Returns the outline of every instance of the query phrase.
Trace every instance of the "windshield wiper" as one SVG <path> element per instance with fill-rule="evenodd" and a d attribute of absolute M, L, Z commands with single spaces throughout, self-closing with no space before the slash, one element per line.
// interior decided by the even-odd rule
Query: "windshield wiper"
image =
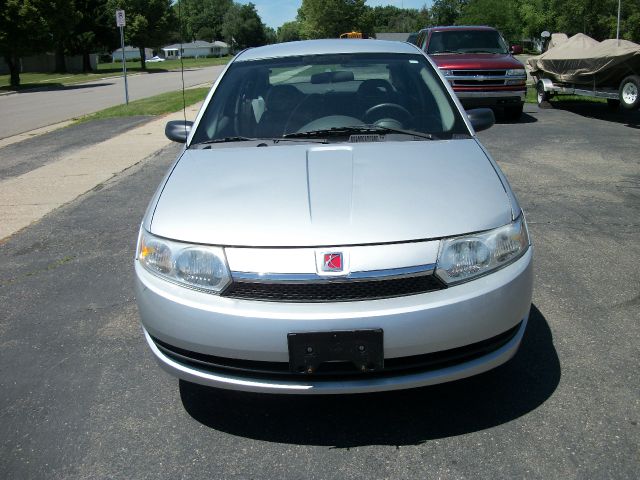
<path fill-rule="evenodd" d="M 311 138 L 331 136 L 343 136 L 362 133 L 395 133 L 433 140 L 438 138 L 433 134 L 376 125 L 368 124 L 344 127 L 333 127 L 329 129 L 314 130 L 305 132 L 299 132 L 287 134 L 282 138 Z"/>
<path fill-rule="evenodd" d="M 227 137 L 214 139 L 202 141 L 194 144 L 191 146 L 199 145 L 203 145 L 219 143 L 235 142 L 246 141 L 255 141 L 261 139 L 241 136 L 229 136 Z"/>
<path fill-rule="evenodd" d="M 429 55 L 452 54 L 461 54 L 465 53 L 460 51 L 454 50 L 442 50 L 440 51 L 429 53 Z"/>
<path fill-rule="evenodd" d="M 488 50 L 480 49 L 468 49 L 470 50 L 466 50 L 465 53 L 477 53 L 496 54 L 504 54 L 504 52 L 486 51 Z"/>
<path fill-rule="evenodd" d="M 215 144 L 219 143 L 238 142 L 248 141 L 263 142 L 273 142 L 275 145 L 281 141 L 293 141 L 296 139 L 288 139 L 283 137 L 281 138 L 277 137 L 273 138 L 262 138 L 256 137 L 256 138 L 240 136 L 229 136 L 227 137 L 207 140 L 192 144 L 192 146 L 205 145 Z M 313 143 L 326 143 L 326 140 L 317 140 Z"/>

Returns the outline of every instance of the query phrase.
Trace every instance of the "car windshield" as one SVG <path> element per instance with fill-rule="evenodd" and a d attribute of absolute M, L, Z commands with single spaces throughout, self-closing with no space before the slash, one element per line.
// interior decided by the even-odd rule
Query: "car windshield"
<path fill-rule="evenodd" d="M 222 78 L 195 131 L 191 144 L 237 141 L 259 138 L 279 139 L 285 137 L 303 137 L 307 134 L 325 132 L 330 137 L 362 132 L 394 133 L 398 136 L 416 132 L 415 140 L 430 138 L 451 138 L 454 134 L 468 135 L 469 131 L 447 90 L 427 59 L 422 54 L 368 54 L 358 53 L 305 56 L 234 62 Z"/>
<path fill-rule="evenodd" d="M 509 49 L 499 33 L 493 30 L 450 30 L 448 31 L 437 31 L 432 33 L 429 42 L 427 53 L 432 55 L 451 53 L 476 53 L 507 54 Z"/>

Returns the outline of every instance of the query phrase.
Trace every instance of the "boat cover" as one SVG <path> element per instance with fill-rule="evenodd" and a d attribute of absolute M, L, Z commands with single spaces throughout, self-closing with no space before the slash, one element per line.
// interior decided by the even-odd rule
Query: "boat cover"
<path fill-rule="evenodd" d="M 532 75 L 552 78 L 559 82 L 567 83 L 599 85 L 609 83 L 620 82 L 624 76 L 633 74 L 640 75 L 640 45 L 626 40 L 620 40 L 610 39 L 599 42 L 584 34 L 578 33 L 565 41 L 561 41 L 541 55 L 530 57 L 527 61 Z"/>
<path fill-rule="evenodd" d="M 550 42 L 549 42 L 547 50 L 548 50 L 568 41 L 568 37 L 566 34 L 562 33 L 553 33 L 551 36 Z"/>

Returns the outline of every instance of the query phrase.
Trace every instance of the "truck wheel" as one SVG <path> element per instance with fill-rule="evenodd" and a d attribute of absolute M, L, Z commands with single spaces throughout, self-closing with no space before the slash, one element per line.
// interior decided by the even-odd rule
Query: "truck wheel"
<path fill-rule="evenodd" d="M 625 78 L 621 83 L 619 89 L 619 95 L 620 103 L 624 109 L 630 110 L 637 109 L 640 105 L 640 76 L 634 75 Z"/>
<path fill-rule="evenodd" d="M 542 81 L 539 81 L 536 86 L 537 95 L 537 99 L 538 107 L 546 102 L 548 102 L 550 97 L 548 92 L 545 91 Z"/>
<path fill-rule="evenodd" d="M 518 120 L 521 116 L 523 112 L 523 105 L 521 104 L 522 105 L 505 107 L 504 110 L 505 116 L 510 120 Z"/>
<path fill-rule="evenodd" d="M 619 108 L 620 104 L 620 100 L 614 99 L 607 99 L 607 104 L 609 109 L 613 111 L 617 110 Z"/>

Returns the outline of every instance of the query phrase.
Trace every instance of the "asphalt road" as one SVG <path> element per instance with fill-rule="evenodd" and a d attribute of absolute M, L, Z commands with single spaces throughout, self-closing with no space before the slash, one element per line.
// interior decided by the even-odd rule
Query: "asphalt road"
<path fill-rule="evenodd" d="M 124 83 L 122 77 L 112 77 L 86 83 L 67 86 L 57 89 L 36 91 L 28 90 L 0 96 L 0 108 L 3 120 L 0 124 L 0 139 L 87 114 L 112 106 L 124 103 Z M 182 88 L 181 71 L 169 71 L 128 76 L 129 99 L 131 101 Z M 184 70 L 185 87 L 214 82 L 225 66 L 210 67 Z"/>
<path fill-rule="evenodd" d="M 636 479 L 640 469 L 639 352 L 640 220 L 640 115 L 610 114 L 603 105 L 544 110 L 528 105 L 523 122 L 497 125 L 480 136 L 505 170 L 527 213 L 535 249 L 536 277 L 531 319 L 521 349 L 514 359 L 492 372 L 458 382 L 402 392 L 341 397 L 304 398 L 225 392 L 182 383 L 163 373 L 155 364 L 140 331 L 132 287 L 132 262 L 138 224 L 151 195 L 177 150 L 174 146 L 28 227 L 0 247 L 0 478 L 172 478 L 525 478 Z M 70 139 L 90 135 L 87 125 L 58 131 Z"/>

